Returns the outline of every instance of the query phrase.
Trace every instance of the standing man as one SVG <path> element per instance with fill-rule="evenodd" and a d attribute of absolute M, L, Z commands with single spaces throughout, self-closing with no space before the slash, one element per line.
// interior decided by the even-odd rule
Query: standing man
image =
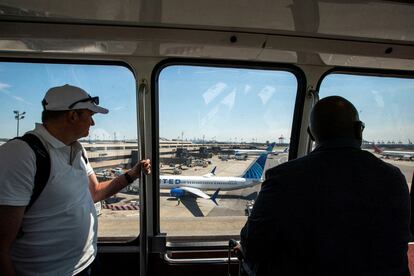
<path fill-rule="evenodd" d="M 40 139 L 50 157 L 50 175 L 43 190 L 33 205 L 25 210 L 31 198 L 36 174 L 36 155 L 27 143 L 18 139 L 10 141 L 0 147 L 0 275 L 68 275 L 93 273 L 94 263 L 97 252 L 97 217 L 94 203 L 113 195 L 139 177 L 143 168 L 145 174 L 149 174 L 151 167 L 149 160 L 142 160 L 124 174 L 110 181 L 99 183 L 87 159 L 83 157 L 84 149 L 77 140 L 88 135 L 90 126 L 95 125 L 92 116 L 96 113 L 107 114 L 108 110 L 99 106 L 99 98 L 91 96 L 80 88 L 68 85 L 54 87 L 48 90 L 43 100 L 42 124 L 37 124 L 34 130 L 30 132 Z"/>
<path fill-rule="evenodd" d="M 311 113 L 309 133 L 316 143 L 316 148 L 308 155 L 272 168 L 266 172 L 266 179 L 256 201 L 250 217 L 241 232 L 241 244 L 247 260 L 252 266 L 258 275 L 371 276 L 409 276 L 407 256 L 407 248 L 410 235 L 409 227 L 410 219 L 410 199 L 406 180 L 398 168 L 384 162 L 369 152 L 361 149 L 362 135 L 364 125 L 359 119 L 357 110 L 350 102 L 339 96 L 325 97 L 315 105 Z"/>

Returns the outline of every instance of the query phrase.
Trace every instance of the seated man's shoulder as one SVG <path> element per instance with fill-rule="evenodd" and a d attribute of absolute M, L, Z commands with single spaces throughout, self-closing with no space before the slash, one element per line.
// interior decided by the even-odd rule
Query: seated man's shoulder
<path fill-rule="evenodd" d="M 307 155 L 308 156 L 301 157 L 281 164 L 267 170 L 266 173 L 266 179 L 275 176 L 292 175 L 292 171 L 293 172 L 297 173 L 305 171 L 309 169 L 312 162 L 313 156 Z"/>
<path fill-rule="evenodd" d="M 367 151 L 361 150 L 359 154 L 364 155 L 369 164 L 373 167 L 375 167 L 380 171 L 386 172 L 389 174 L 401 174 L 401 170 L 396 166 L 388 162 L 383 161 L 382 159 Z"/>

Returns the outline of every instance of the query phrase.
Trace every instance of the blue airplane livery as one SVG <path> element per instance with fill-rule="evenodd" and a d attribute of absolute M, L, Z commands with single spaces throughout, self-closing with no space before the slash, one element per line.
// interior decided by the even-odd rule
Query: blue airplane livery
<path fill-rule="evenodd" d="M 160 189 L 170 189 L 170 194 L 176 198 L 180 198 L 189 193 L 205 199 L 210 199 L 217 205 L 216 199 L 220 190 L 225 190 L 223 191 L 241 189 L 254 186 L 263 182 L 263 174 L 268 155 L 268 152 L 261 154 L 246 170 L 240 177 L 232 177 L 226 176 L 220 177 L 215 175 L 216 166 L 210 173 L 202 176 L 174 176 L 166 175 L 160 176 Z M 203 190 L 215 190 L 214 194 L 211 196 L 207 195 Z"/>

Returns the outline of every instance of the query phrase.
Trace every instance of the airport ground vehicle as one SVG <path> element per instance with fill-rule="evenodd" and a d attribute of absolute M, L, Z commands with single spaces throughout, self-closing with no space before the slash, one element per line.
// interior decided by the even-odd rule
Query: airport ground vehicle
<path fill-rule="evenodd" d="M 349 95 L 343 84 L 364 83 L 369 101 L 362 100 L 356 103 L 362 114 L 370 115 L 369 105 L 378 106 L 373 117 L 386 113 L 392 116 L 366 122 L 368 130 L 375 125 L 377 132 L 398 133 L 391 138 L 370 133 L 371 141 L 400 139 L 409 148 L 408 139 L 414 140 L 412 104 L 414 67 L 414 5 L 409 1 L 334 1 L 330 0 L 256 1 L 252 2 L 236 1 L 75 1 L 65 4 L 55 1 L 0 1 L 0 56 L 3 76 L 0 80 L 1 95 L 17 102 L 10 103 L 10 116 L 2 115 L 5 120 L 3 129 L 10 129 L 10 134 L 0 136 L 6 138 L 14 137 L 16 122 L 12 109 L 28 112 L 20 127 L 39 111 L 29 109 L 39 103 L 38 98 L 29 100 L 9 93 L 13 89 L 4 75 L 5 70 L 13 70 L 13 75 L 20 75 L 28 63 L 46 67 L 52 84 L 63 78 L 57 73 L 68 67 L 80 84 L 90 88 L 88 68 L 95 70 L 93 75 L 124 75 L 126 81 L 120 82 L 110 93 L 99 96 L 108 102 L 121 104 L 112 107 L 122 113 L 111 119 L 123 129 L 132 129 L 125 136 L 139 139 L 140 156 L 153 159 L 153 175 L 141 181 L 139 216 L 134 217 L 134 235 L 102 237 L 98 251 L 107 275 L 209 275 L 213 273 L 224 275 L 227 271 L 226 247 L 228 238 L 237 237 L 237 233 L 215 232 L 205 235 L 191 233 L 177 237 L 163 225 L 169 225 L 160 205 L 162 194 L 158 188 L 159 139 L 167 130 L 169 115 L 178 129 L 171 138 L 182 137 L 191 131 L 183 127 L 191 120 L 197 121 L 204 132 L 198 132 L 195 140 L 220 140 L 210 125 L 215 109 L 225 107 L 228 112 L 233 110 L 234 89 L 243 92 L 237 99 L 247 98 L 254 85 L 246 83 L 243 87 L 236 87 L 214 76 L 214 86 L 204 87 L 205 97 L 199 96 L 212 112 L 204 118 L 186 114 L 192 107 L 179 92 L 183 88 L 171 80 L 178 79 L 191 85 L 195 75 L 190 78 L 181 78 L 196 72 L 200 76 L 211 77 L 215 70 L 221 76 L 241 73 L 230 82 L 243 82 L 254 72 L 263 77 L 259 95 L 261 106 L 267 107 L 269 99 L 280 91 L 290 91 L 280 105 L 274 102 L 271 108 L 287 122 L 283 136 L 290 138 L 289 159 L 305 155 L 312 147 L 306 131 L 309 111 L 318 98 L 334 92 L 351 97 L 354 102 L 360 100 L 362 93 Z M 254 124 L 269 119 L 246 105 L 242 109 L 246 114 L 243 119 L 250 127 L 241 124 L 232 128 L 255 133 Z M 265 74 L 270 72 L 289 76 L 289 84 L 274 86 Z M 106 141 L 122 139 L 123 135 L 107 131 L 94 134 L 91 139 Z M 402 84 L 398 91 L 392 90 L 382 91 L 372 84 L 380 80 Z M 225 132 L 230 143 L 242 142 L 243 132 Z M 411 183 L 412 165 L 399 162 Z M 21 89 L 41 96 L 44 91 L 28 86 Z M 93 89 L 96 95 L 106 88 L 106 83 Z M 221 93 L 226 93 L 224 98 L 215 105 L 213 101 Z M 265 138 L 277 140 L 283 130 Z M 187 105 L 182 106 L 172 100 L 175 96 Z M 106 119 L 98 119 L 97 126 L 107 123 Z M 32 73 L 34 83 L 40 76 Z M 175 91 L 166 91 L 167 86 L 174 87 Z M 251 117 L 258 118 L 255 123 L 249 121 Z M 268 129 L 276 126 L 269 121 Z M 333 86 L 336 81 L 340 81 L 341 86 Z M 254 144 L 259 138 L 251 137 Z M 235 259 L 233 273 L 237 269 Z"/>

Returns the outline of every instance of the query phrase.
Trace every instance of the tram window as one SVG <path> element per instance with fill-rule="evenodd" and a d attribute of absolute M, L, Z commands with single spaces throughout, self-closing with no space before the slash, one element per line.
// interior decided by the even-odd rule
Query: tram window
<path fill-rule="evenodd" d="M 246 209 L 251 201 L 255 199 L 260 188 L 260 183 L 246 188 L 239 178 L 236 182 L 231 177 L 241 177 L 259 157 L 260 151 L 264 152 L 269 144 L 276 143 L 266 161 L 264 170 L 287 161 L 287 153 L 281 153 L 289 144 L 294 107 L 298 85 L 298 81 L 294 74 L 289 71 L 180 65 L 171 65 L 163 69 L 159 74 L 159 129 L 160 141 L 176 144 L 177 150 L 160 147 L 159 161 L 163 164 L 172 164 L 172 166 L 160 166 L 160 193 L 160 231 L 166 233 L 169 240 L 187 240 L 202 239 L 209 235 L 212 239 L 225 239 L 230 236 L 237 237 L 246 221 Z M 246 151 L 246 158 L 236 159 L 235 150 Z M 180 182 L 187 177 L 191 177 L 191 185 L 186 186 Z M 197 191 L 205 195 L 206 199 L 196 195 Z"/>
<path fill-rule="evenodd" d="M 405 177 L 410 188 L 414 169 L 414 110 L 413 106 L 414 100 L 414 79 L 392 77 L 357 75 L 333 73 L 327 76 L 322 82 L 320 88 L 320 98 L 335 95 L 341 96 L 352 102 L 358 110 L 360 118 L 366 125 L 363 135 L 363 143 L 362 148 L 371 152 L 386 162 L 390 163 L 400 168 Z"/>
<path fill-rule="evenodd" d="M 108 179 L 120 173 L 131 164 L 131 153 L 137 150 L 136 107 L 136 93 L 134 76 L 128 68 L 117 65 L 94 65 L 15 62 L 0 62 L 0 121 L 1 125 L 0 132 L 1 144 L 14 137 L 33 129 L 36 123 L 40 123 L 42 109 L 41 102 L 46 91 L 51 87 L 67 84 L 78 86 L 86 90 L 89 94 L 100 98 L 100 105 L 109 109 L 109 114 L 96 114 L 93 118 L 96 126 L 91 126 L 88 136 L 79 140 L 86 150 L 91 164 L 100 180 Z M 121 210 L 127 206 L 136 208 L 139 202 L 138 187 L 122 191 L 108 200 L 107 204 L 101 203 L 95 204 L 99 217 L 98 238 L 108 240 L 113 238 L 128 240 L 137 237 L 139 233 L 138 216 L 138 210 Z M 15 119 L 18 111 L 20 119 Z"/>

